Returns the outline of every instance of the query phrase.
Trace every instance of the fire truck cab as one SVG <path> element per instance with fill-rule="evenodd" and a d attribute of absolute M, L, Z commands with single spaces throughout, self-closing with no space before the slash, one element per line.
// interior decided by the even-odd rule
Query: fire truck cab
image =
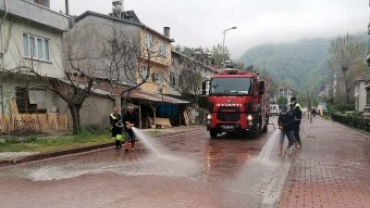
<path fill-rule="evenodd" d="M 236 69 L 226 69 L 212 77 L 209 81 L 209 112 L 206 123 L 207 129 L 210 133 L 211 138 L 217 137 L 218 134 L 224 132 L 252 132 L 257 136 L 259 136 L 261 132 L 267 132 L 269 120 L 269 107 L 270 97 L 268 80 L 253 73 L 245 71 L 240 71 Z"/>

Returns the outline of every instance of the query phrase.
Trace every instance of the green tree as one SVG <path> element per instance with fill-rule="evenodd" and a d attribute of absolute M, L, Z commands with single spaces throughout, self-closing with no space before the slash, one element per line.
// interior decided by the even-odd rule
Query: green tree
<path fill-rule="evenodd" d="M 213 60 L 215 65 L 222 65 L 223 58 L 223 54 L 222 45 L 218 44 L 220 45 L 213 46 L 211 52 Z M 224 60 L 230 60 L 230 55 L 229 51 L 227 47 L 225 47 L 225 52 L 224 50 L 225 55 Z"/>

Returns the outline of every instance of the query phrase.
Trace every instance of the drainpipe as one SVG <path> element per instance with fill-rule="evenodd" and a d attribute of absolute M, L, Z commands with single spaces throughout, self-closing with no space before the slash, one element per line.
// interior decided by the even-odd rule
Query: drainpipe
<path fill-rule="evenodd" d="M 0 91 L 1 105 L 1 111 L 2 109 L 1 114 L 4 115 L 4 101 L 3 92 L 3 88 L 1 84 L 0 86 Z"/>

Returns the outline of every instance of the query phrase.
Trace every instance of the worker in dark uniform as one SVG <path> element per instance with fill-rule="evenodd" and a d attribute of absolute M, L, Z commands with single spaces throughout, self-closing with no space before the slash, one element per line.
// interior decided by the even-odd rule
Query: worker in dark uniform
<path fill-rule="evenodd" d="M 135 150 L 135 144 L 136 138 L 134 133 L 132 129 L 132 127 L 134 127 L 138 128 L 139 126 L 139 117 L 135 111 L 134 106 L 130 105 L 126 107 L 128 108 L 127 109 L 126 112 L 123 117 L 123 121 L 125 124 L 125 129 L 124 127 L 125 135 L 125 150 L 127 153 L 129 149 L 134 150 Z"/>
<path fill-rule="evenodd" d="M 279 151 L 278 155 L 282 155 L 283 153 L 283 146 L 285 135 L 288 139 L 288 148 L 292 147 L 296 142 L 295 137 L 294 139 L 293 122 L 293 117 L 292 113 L 287 111 L 287 107 L 286 106 L 282 106 L 281 109 L 281 113 L 279 114 L 278 121 L 279 129 L 281 130 L 279 142 Z"/>
<path fill-rule="evenodd" d="M 300 129 L 300 125 L 302 117 L 302 112 L 300 104 L 297 101 L 296 97 L 291 97 L 291 111 L 293 114 L 293 122 L 294 134 L 295 138 L 301 148 L 302 144 L 299 133 Z"/>
<path fill-rule="evenodd" d="M 111 131 L 112 137 L 115 142 L 115 146 L 117 149 L 122 148 L 122 144 L 123 136 L 122 137 L 123 129 L 123 125 L 122 116 L 119 112 L 118 108 L 116 107 L 114 107 L 113 112 L 110 116 Z"/>

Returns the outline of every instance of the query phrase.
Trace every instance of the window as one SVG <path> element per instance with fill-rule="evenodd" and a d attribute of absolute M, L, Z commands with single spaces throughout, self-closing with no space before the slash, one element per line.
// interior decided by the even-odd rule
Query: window
<path fill-rule="evenodd" d="M 176 80 L 175 73 L 174 72 L 170 72 L 170 78 L 171 86 L 175 86 L 176 84 Z"/>
<path fill-rule="evenodd" d="M 147 78 L 148 74 L 148 68 L 146 67 L 142 67 L 140 71 L 140 76 L 142 80 L 145 80 Z"/>
<path fill-rule="evenodd" d="M 252 93 L 252 88 L 253 84 L 251 78 L 214 78 L 213 80 L 212 78 L 210 85 L 211 85 L 210 94 L 235 95 L 248 95 Z"/>
<path fill-rule="evenodd" d="M 153 81 L 154 81 L 158 83 L 162 81 L 163 81 L 163 74 L 160 72 L 154 72 L 153 75 Z"/>
<path fill-rule="evenodd" d="M 19 112 L 23 114 L 32 113 L 46 113 L 47 109 L 46 96 L 46 90 L 25 90 L 27 89 L 17 87 L 16 90 L 16 101 Z"/>
<path fill-rule="evenodd" d="M 152 35 L 148 34 L 147 33 L 146 38 L 147 49 L 152 49 L 153 45 L 153 39 Z"/>
<path fill-rule="evenodd" d="M 160 41 L 160 44 L 159 55 L 164 56 L 166 55 L 166 46 L 164 42 L 162 41 Z"/>
<path fill-rule="evenodd" d="M 29 58 L 33 58 L 35 59 L 48 61 L 50 60 L 49 43 L 49 39 L 38 37 L 28 33 L 23 33 L 23 41 L 24 53 L 24 57 Z"/>

